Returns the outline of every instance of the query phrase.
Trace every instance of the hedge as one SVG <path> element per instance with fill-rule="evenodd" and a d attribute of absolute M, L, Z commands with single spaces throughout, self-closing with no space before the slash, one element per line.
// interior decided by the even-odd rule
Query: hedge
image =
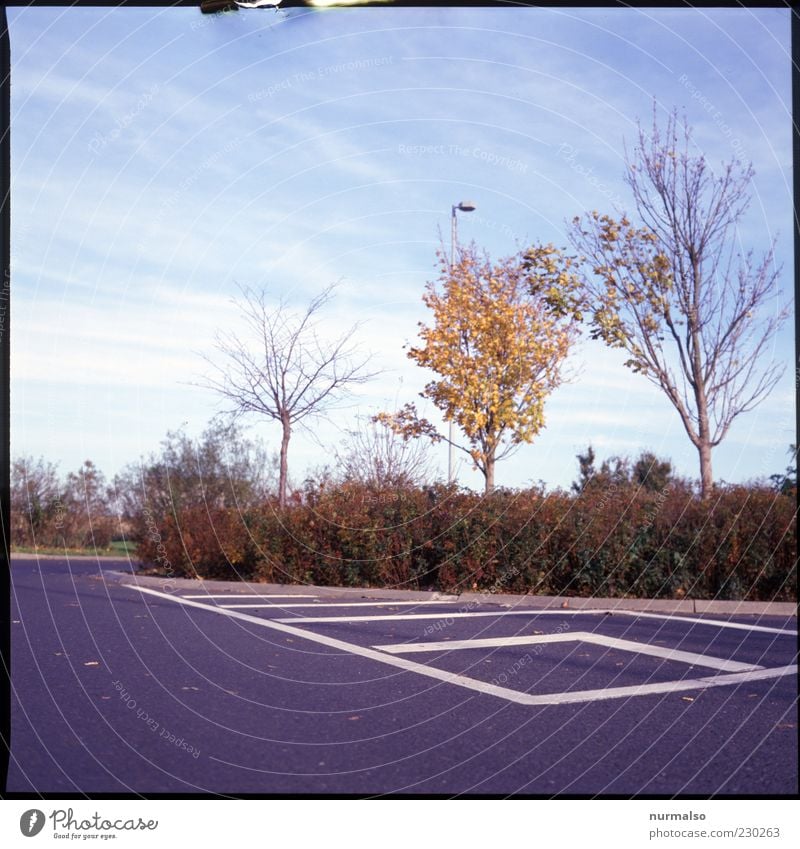
<path fill-rule="evenodd" d="M 586 486 L 579 494 L 533 488 L 520 491 L 498 490 L 486 497 L 452 486 L 383 490 L 358 484 L 322 485 L 311 483 L 281 511 L 272 500 L 241 513 L 231 508 L 192 507 L 139 523 L 139 555 L 143 562 L 183 576 L 333 586 L 389 587 L 457 592 L 469 590 L 575 596 L 772 600 L 796 599 L 796 491 L 780 493 L 764 485 L 721 485 L 703 502 L 686 482 L 676 481 L 657 491 L 629 483 Z"/>

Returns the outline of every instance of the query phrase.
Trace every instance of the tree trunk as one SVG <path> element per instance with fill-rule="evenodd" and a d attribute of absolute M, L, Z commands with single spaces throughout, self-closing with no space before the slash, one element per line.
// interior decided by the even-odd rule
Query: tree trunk
<path fill-rule="evenodd" d="M 494 457 L 486 458 L 485 467 L 485 494 L 489 494 L 494 488 L 494 481 L 495 461 Z"/>
<path fill-rule="evenodd" d="M 707 401 L 700 371 L 698 364 L 695 374 L 696 385 L 695 394 L 698 412 L 698 437 L 695 444 L 698 450 L 700 462 L 701 496 L 703 500 L 710 496 L 713 483 L 711 455 L 711 437 Z"/>
<path fill-rule="evenodd" d="M 700 463 L 701 487 L 701 499 L 705 499 L 710 496 L 713 485 L 711 450 L 709 442 L 706 440 L 700 442 L 698 448 Z"/>
<path fill-rule="evenodd" d="M 711 459 L 711 433 L 702 354 L 701 321 L 700 310 L 703 304 L 702 293 L 702 271 L 700 259 L 700 251 L 695 251 L 693 245 L 689 251 L 692 268 L 693 290 L 691 307 L 686 316 L 692 340 L 691 350 L 692 354 L 691 375 L 697 408 L 698 424 L 698 439 L 696 443 L 700 457 L 701 500 L 710 496 L 713 483 Z"/>
<path fill-rule="evenodd" d="M 287 463 L 288 447 L 291 431 L 291 425 L 288 416 L 284 415 L 282 418 L 282 425 L 283 429 L 280 453 L 279 486 L 279 508 L 283 509 L 286 505 L 286 498 L 288 462 Z"/>

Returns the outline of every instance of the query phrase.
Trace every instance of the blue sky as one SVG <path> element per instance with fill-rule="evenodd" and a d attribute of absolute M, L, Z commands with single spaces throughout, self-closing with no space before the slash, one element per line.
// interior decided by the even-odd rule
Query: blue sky
<path fill-rule="evenodd" d="M 416 398 L 429 378 L 401 350 L 427 316 L 421 297 L 426 281 L 434 277 L 439 230 L 449 237 L 450 204 L 470 198 L 478 209 L 459 220 L 461 241 L 474 239 L 498 257 L 535 241 L 566 245 L 565 221 L 587 209 L 632 208 L 623 173 L 623 138 L 632 142 L 638 118 L 649 121 L 654 99 L 662 116 L 675 105 L 688 114 L 696 142 L 713 166 L 737 156 L 755 166 L 752 203 L 739 234 L 743 246 L 763 250 L 777 234 L 783 301 L 792 298 L 789 11 L 776 9 L 333 9 L 276 14 L 266 10 L 204 17 L 195 9 L 9 8 L 12 55 L 12 454 L 44 455 L 69 471 L 90 457 L 109 475 L 157 446 L 167 430 L 183 425 L 196 435 L 219 407 L 215 395 L 197 385 L 217 327 L 234 327 L 236 283 L 261 287 L 301 305 L 331 281 L 342 281 L 324 326 L 333 334 L 356 319 L 363 322 L 358 338 L 384 373 L 316 429 L 316 440 L 297 433 L 289 450 L 292 478 L 330 459 L 328 450 L 358 418 Z M 497 484 L 518 487 L 537 480 L 566 487 L 576 476 L 575 454 L 591 441 L 600 457 L 647 448 L 671 458 L 681 473 L 697 477 L 697 458 L 672 407 L 646 380 L 622 368 L 624 357 L 585 338 L 573 356 L 576 378 L 549 397 L 545 431 L 497 469 Z M 793 332 L 788 322 L 773 349 L 788 371 L 767 401 L 737 422 L 714 456 L 715 477 L 736 482 L 781 471 L 794 435 Z M 252 432 L 277 448 L 277 426 L 253 420 Z M 464 463 L 459 480 L 478 489 L 482 479 Z M 445 448 L 435 453 L 445 471 Z"/>

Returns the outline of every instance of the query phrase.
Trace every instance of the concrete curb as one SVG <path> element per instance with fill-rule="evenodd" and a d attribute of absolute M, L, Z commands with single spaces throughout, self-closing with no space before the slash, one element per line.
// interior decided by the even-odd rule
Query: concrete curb
<path fill-rule="evenodd" d="M 377 599 L 444 601 L 452 602 L 455 610 L 468 610 L 479 605 L 494 605 L 528 609 L 603 610 L 624 610 L 660 613 L 697 614 L 797 616 L 797 605 L 793 602 L 761 602 L 749 601 L 642 599 L 521 595 L 471 592 L 459 594 L 450 594 L 432 591 L 375 588 L 355 588 L 220 581 L 135 575 L 135 582 L 172 592 L 185 591 L 238 594 L 256 592 L 261 593 L 302 594 L 315 590 L 330 600 Z M 132 580 L 130 573 L 105 572 L 106 576 L 118 575 L 119 580 Z"/>

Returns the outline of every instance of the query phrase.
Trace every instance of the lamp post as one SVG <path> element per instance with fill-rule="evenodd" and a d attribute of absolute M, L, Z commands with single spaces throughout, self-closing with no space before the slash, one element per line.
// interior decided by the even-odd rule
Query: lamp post
<path fill-rule="evenodd" d="M 470 201 L 462 201 L 451 207 L 451 243 L 450 264 L 451 278 L 455 269 L 455 253 L 457 242 L 457 211 L 466 212 L 470 212 L 474 211 L 476 207 L 474 203 Z M 449 424 L 448 483 L 453 482 L 453 461 L 454 451 L 453 447 L 454 431 L 453 421 L 451 417 Z"/>

